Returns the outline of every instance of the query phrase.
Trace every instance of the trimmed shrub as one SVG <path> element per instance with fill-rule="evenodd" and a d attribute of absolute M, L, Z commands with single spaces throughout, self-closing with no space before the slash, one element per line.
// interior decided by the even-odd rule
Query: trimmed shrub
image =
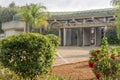
<path fill-rule="evenodd" d="M 120 41 L 117 37 L 116 27 L 111 27 L 113 28 L 109 28 L 106 32 L 107 33 L 105 33 L 108 40 L 108 43 L 114 45 L 119 45 L 120 43 Z"/>
<path fill-rule="evenodd" d="M 53 34 L 48 34 L 47 36 L 55 47 L 58 47 L 60 45 L 60 41 L 59 37 Z"/>
<path fill-rule="evenodd" d="M 55 49 L 53 48 L 55 48 L 49 39 L 45 36 L 40 34 L 34 33 L 22 33 L 18 35 L 14 35 L 6 38 L 1 41 L 2 46 L 1 48 L 0 61 L 4 67 L 8 68 L 16 73 L 20 76 L 21 76 L 26 79 L 29 78 L 27 79 L 32 79 L 38 76 L 40 76 L 49 72 L 51 69 L 54 57 Z"/>

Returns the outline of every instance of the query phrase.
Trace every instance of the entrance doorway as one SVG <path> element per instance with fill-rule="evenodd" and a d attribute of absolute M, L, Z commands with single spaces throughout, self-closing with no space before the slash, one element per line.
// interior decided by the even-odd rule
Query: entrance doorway
<path fill-rule="evenodd" d="M 78 43 L 77 39 L 78 41 L 78 29 L 77 28 L 73 28 L 71 31 L 72 35 L 71 33 L 71 45 L 73 46 L 77 46 L 77 41 Z"/>

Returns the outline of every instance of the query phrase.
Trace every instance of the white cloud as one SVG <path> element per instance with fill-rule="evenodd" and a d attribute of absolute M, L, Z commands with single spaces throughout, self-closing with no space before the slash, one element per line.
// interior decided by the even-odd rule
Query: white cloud
<path fill-rule="evenodd" d="M 110 0 L 4 0 L 0 0 L 0 5 L 4 6 L 8 6 L 10 2 L 11 3 L 13 1 L 18 5 L 21 6 L 19 5 L 23 5 L 31 3 L 41 3 L 45 5 L 49 11 L 75 11 L 82 10 L 93 9 L 102 8 L 106 8 L 111 7 L 110 4 Z"/>

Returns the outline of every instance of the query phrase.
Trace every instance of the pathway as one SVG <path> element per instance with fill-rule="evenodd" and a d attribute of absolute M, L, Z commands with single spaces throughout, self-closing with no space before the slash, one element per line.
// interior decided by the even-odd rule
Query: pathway
<path fill-rule="evenodd" d="M 60 47 L 57 49 L 57 53 L 58 55 L 55 59 L 54 66 L 58 66 L 59 65 L 73 63 L 78 62 L 85 61 L 89 60 L 89 51 L 93 49 L 97 49 L 100 47 L 89 46 L 91 47 Z"/>

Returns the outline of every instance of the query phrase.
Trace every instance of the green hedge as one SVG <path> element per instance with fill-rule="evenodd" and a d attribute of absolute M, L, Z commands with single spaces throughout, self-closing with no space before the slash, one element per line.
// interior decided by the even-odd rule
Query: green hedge
<path fill-rule="evenodd" d="M 0 61 L 4 67 L 8 68 L 26 79 L 26 78 L 33 79 L 34 77 L 48 73 L 51 69 L 54 57 L 55 49 L 54 49 L 55 47 L 54 46 L 48 38 L 49 37 L 44 36 L 40 34 L 34 33 L 21 33 L 20 35 L 16 35 L 8 37 L 2 40 L 1 43 L 2 44 L 0 56 Z"/>

